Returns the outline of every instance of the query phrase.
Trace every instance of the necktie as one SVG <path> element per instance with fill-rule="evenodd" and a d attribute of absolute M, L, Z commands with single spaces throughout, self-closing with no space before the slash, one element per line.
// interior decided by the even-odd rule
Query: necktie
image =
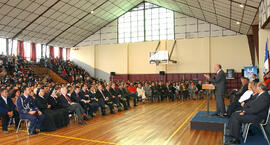
<path fill-rule="evenodd" d="M 65 95 L 66 100 L 70 103 L 71 103 L 71 100 Z"/>

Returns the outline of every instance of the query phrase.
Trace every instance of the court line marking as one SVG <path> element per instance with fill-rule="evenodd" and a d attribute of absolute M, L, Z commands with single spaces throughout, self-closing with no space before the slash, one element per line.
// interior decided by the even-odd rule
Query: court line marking
<path fill-rule="evenodd" d="M 171 140 L 178 132 L 191 118 L 192 116 L 193 118 L 193 116 L 199 109 L 200 108 L 201 108 L 204 103 L 205 105 L 205 101 L 195 109 L 188 117 L 187 119 L 186 117 L 186 120 L 173 132 L 169 138 L 165 141 L 163 145 L 167 145 Z"/>
<path fill-rule="evenodd" d="M 76 140 L 85 141 L 97 143 L 108 144 L 116 145 L 120 145 L 120 144 L 112 142 L 103 141 L 91 139 L 80 138 L 68 136 L 59 135 L 55 134 L 50 134 L 42 132 L 38 133 L 41 135 L 56 137 L 69 139 Z M 26 133 L 28 131 L 24 130 L 19 130 Z M 12 130 L 8 129 L 11 131 L 16 131 L 16 129 L 13 130 L 11 129 Z M 0 128 L 2 128 L 1 126 Z M 35 134 L 34 136 L 36 136 Z"/>
<path fill-rule="evenodd" d="M 75 137 L 65 136 L 54 134 L 40 133 L 39 134 L 43 135 L 56 137 L 70 139 L 75 140 L 86 141 L 90 142 L 99 143 L 106 144 L 119 145 L 119 144 L 112 142 L 102 141 L 90 139 L 80 138 Z"/>

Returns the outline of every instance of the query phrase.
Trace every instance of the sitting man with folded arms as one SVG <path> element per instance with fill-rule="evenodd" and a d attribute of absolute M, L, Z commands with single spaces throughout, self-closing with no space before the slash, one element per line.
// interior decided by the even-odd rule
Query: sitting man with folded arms
<path fill-rule="evenodd" d="M 7 134 L 8 133 L 8 125 L 10 118 L 14 117 L 15 119 L 15 128 L 17 128 L 19 120 L 19 115 L 17 111 L 16 112 L 16 107 L 13 103 L 11 99 L 11 98 L 8 97 L 8 92 L 6 88 L 4 88 L 0 90 L 1 94 L 0 101 L 0 117 L 2 121 L 2 129 L 3 133 Z"/>
<path fill-rule="evenodd" d="M 258 93 L 258 96 L 253 100 L 245 104 L 244 105 L 243 109 L 239 112 L 234 112 L 231 117 L 230 117 L 228 126 L 229 128 L 229 136 L 233 137 L 232 138 L 232 139 L 227 141 L 225 144 L 240 144 L 241 130 L 241 128 L 242 124 L 249 123 L 264 123 L 267 117 L 269 108 L 270 100 L 270 96 L 267 91 L 268 91 L 268 89 L 266 85 L 262 82 L 259 82 L 257 85 L 256 89 Z"/>
<path fill-rule="evenodd" d="M 70 97 L 67 95 L 67 91 L 66 87 L 62 87 L 61 90 L 61 95 L 59 97 L 61 103 L 63 108 L 65 108 L 71 112 L 75 112 L 75 113 L 78 118 L 78 124 L 81 125 L 86 125 L 82 120 L 83 116 L 84 117 L 86 121 L 87 119 L 85 118 L 86 114 L 83 112 L 85 112 L 81 105 L 77 103 L 71 101 Z"/>
<path fill-rule="evenodd" d="M 18 98 L 16 103 L 17 105 L 21 120 L 22 119 L 27 119 L 30 121 L 29 132 L 30 135 L 34 135 L 38 133 L 40 129 L 40 128 L 45 116 L 42 113 L 38 108 L 36 105 L 32 96 L 30 96 L 30 89 L 29 87 L 25 87 L 24 89 L 23 87 L 23 95 Z M 37 129 L 38 131 L 38 132 L 36 131 Z"/>

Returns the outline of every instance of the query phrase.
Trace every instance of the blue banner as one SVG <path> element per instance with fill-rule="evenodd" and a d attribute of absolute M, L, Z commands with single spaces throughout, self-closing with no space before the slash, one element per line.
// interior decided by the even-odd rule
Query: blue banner
<path fill-rule="evenodd" d="M 252 67 L 244 67 L 244 77 L 251 79 L 253 74 L 254 74 L 258 75 L 257 68 L 256 66 Z"/>

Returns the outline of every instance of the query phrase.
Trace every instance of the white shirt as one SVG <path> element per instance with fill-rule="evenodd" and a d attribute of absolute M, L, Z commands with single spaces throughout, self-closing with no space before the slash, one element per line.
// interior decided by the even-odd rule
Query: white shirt
<path fill-rule="evenodd" d="M 248 90 L 240 97 L 239 102 L 240 103 L 241 103 L 249 99 L 253 93 L 252 91 Z"/>
<path fill-rule="evenodd" d="M 221 70 L 220 68 L 217 72 L 217 75 Z"/>
<path fill-rule="evenodd" d="M 1 96 L 5 102 L 7 105 L 7 98 L 6 98 L 2 96 Z"/>

